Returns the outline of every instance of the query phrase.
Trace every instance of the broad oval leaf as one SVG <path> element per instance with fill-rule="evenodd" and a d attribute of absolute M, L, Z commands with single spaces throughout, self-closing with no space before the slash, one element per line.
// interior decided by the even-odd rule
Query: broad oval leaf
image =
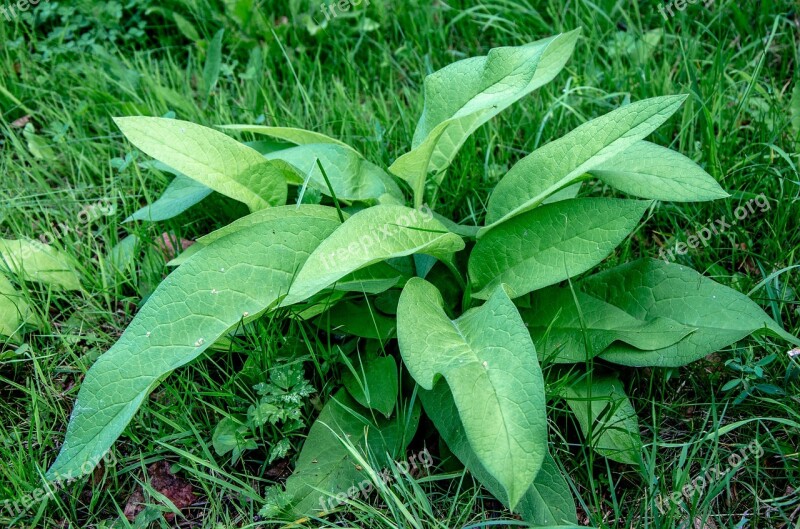
<path fill-rule="evenodd" d="M 342 388 L 325 406 L 310 430 L 297 461 L 294 473 L 286 480 L 286 493 L 291 499 L 293 512 L 299 517 L 328 512 L 338 505 L 336 494 L 347 495 L 354 487 L 361 494 L 360 486 L 364 482 L 371 484 L 367 471 L 356 456 L 360 455 L 368 461 L 367 452 L 388 466 L 387 455 L 392 458 L 400 457 L 415 434 L 420 416 L 419 405 L 390 419 L 378 418 L 374 420 L 371 413 L 355 402 Z"/>
<path fill-rule="evenodd" d="M 263 156 L 253 149 L 220 132 L 193 123 L 170 119 L 147 117 L 130 117 L 126 118 L 115 118 L 115 122 L 129 141 L 145 153 L 215 191 L 246 204 L 252 211 L 285 204 L 288 192 L 284 169 L 265 160 Z"/>
<path fill-rule="evenodd" d="M 638 319 L 650 321 L 656 318 L 668 318 L 697 330 L 675 344 L 663 348 L 646 351 L 622 344 L 613 344 L 599 356 L 605 360 L 628 366 L 678 367 L 693 362 L 757 332 L 771 334 L 799 346 L 800 340 L 785 331 L 753 301 L 743 294 L 718 283 L 687 267 L 651 259 L 644 259 L 608 270 L 582 281 L 580 287 L 585 292 L 618 307 Z"/>
<path fill-rule="evenodd" d="M 645 141 L 639 141 L 612 158 L 603 162 L 591 169 L 589 173 L 616 189 L 638 197 L 677 202 L 706 201 L 728 197 L 730 195 L 722 189 L 715 179 L 689 158 L 673 150 Z"/>
<path fill-rule="evenodd" d="M 439 381 L 431 391 L 422 390 L 418 393 L 426 414 L 431 420 L 449 448 L 471 473 L 488 491 L 505 505 L 509 504 L 505 491 L 498 481 L 492 477 L 482 464 L 469 444 L 452 395 L 445 381 Z M 569 485 L 550 454 L 546 452 L 541 468 L 533 482 L 518 503 L 515 510 L 525 521 L 536 526 L 560 526 L 564 524 L 577 524 L 576 507 Z"/>
<path fill-rule="evenodd" d="M 521 160 L 501 179 L 490 197 L 487 209 L 486 227 L 479 232 L 479 238 L 495 226 L 513 217 L 538 206 L 552 194 L 581 180 L 586 172 L 635 144 L 665 122 L 682 105 L 686 95 L 651 98 L 630 104 L 581 125 L 564 136 L 545 145 Z"/>
<path fill-rule="evenodd" d="M 615 461 L 638 466 L 641 461 L 641 452 L 643 447 L 640 434 L 638 418 L 620 380 L 613 376 L 594 374 L 591 378 L 587 375 L 572 383 L 563 390 L 562 396 L 576 417 L 585 436 L 590 439 L 592 448 L 601 455 Z"/>
<path fill-rule="evenodd" d="M 331 196 L 331 192 L 317 163 L 317 159 L 327 175 L 337 199 L 348 201 L 378 200 L 384 194 L 402 198 L 402 194 L 391 176 L 378 166 L 366 160 L 353 150 L 337 144 L 327 143 L 302 145 L 281 150 L 265 155 L 268 160 L 278 160 L 288 163 L 307 179 L 309 183 L 326 195 Z"/>
<path fill-rule="evenodd" d="M 651 202 L 645 201 L 599 198 L 579 198 L 560 201 L 542 206 L 503 223 L 478 240 L 469 259 L 469 275 L 478 299 L 484 299 L 501 283 L 507 284 L 515 297 L 549 286 L 586 271 L 606 258 L 636 226 Z"/>
<path fill-rule="evenodd" d="M 250 433 L 250 427 L 230 417 L 224 417 L 215 427 L 212 437 L 212 445 L 217 455 L 222 456 L 232 452 L 231 459 L 231 463 L 235 464 L 246 450 L 253 450 L 259 447 L 252 438 L 248 438 Z"/>
<path fill-rule="evenodd" d="M 418 384 L 429 391 L 441 376 L 445 379 L 451 391 L 469 443 L 482 465 L 504 487 L 512 510 L 527 491 L 540 469 L 547 450 L 547 430 L 544 383 L 531 338 L 516 308 L 502 288 L 498 288 L 483 306 L 469 311 L 452 322 L 444 311 L 442 298 L 438 290 L 424 279 L 412 278 L 403 290 L 398 307 L 398 343 L 405 365 Z"/>
<path fill-rule="evenodd" d="M 541 359 L 556 363 L 575 363 L 584 362 L 600 354 L 616 340 L 644 350 L 652 350 L 673 345 L 696 329 L 667 318 L 655 318 L 649 321 L 636 319 L 621 309 L 585 293 L 567 288 L 549 287 L 532 294 L 531 307 L 521 311 Z"/>
<path fill-rule="evenodd" d="M 572 53 L 580 31 L 576 30 L 517 47 L 503 47 L 490 50 L 487 56 L 469 58 L 449 65 L 425 78 L 425 106 L 414 135 L 411 151 L 399 157 L 388 170 L 408 182 L 414 192 L 416 205 L 420 205 L 428 172 L 440 173 L 448 167 L 468 137 L 483 124 L 526 95 L 552 80 L 563 68 Z"/>
<path fill-rule="evenodd" d="M 284 214 L 219 239 L 195 255 L 166 278 L 151 296 L 115 345 L 99 358 L 87 373 L 79 393 L 60 454 L 48 473 L 49 477 L 78 471 L 88 461 L 92 466 L 120 435 L 142 402 L 163 377 L 201 355 L 220 337 L 243 320 L 275 305 L 288 291 L 293 278 L 315 247 L 339 225 L 338 221 L 307 214 L 292 207 L 274 209 Z"/>
<path fill-rule="evenodd" d="M 292 304 L 306 299 L 358 269 L 389 259 L 421 253 L 431 255 L 441 260 L 447 260 L 454 253 L 463 249 L 465 245 L 462 239 L 449 231 L 429 214 L 402 206 L 378 205 L 358 212 L 351 217 L 316 249 L 300 271 L 284 304 Z"/>
<path fill-rule="evenodd" d="M 46 245 L 37 240 L 8 240 L 0 239 L 0 272 L 7 271 L 17 276 L 20 281 L 33 281 L 49 285 L 57 289 L 72 290 L 81 290 L 80 278 L 69 261 L 66 255 L 50 245 Z"/>
<path fill-rule="evenodd" d="M 393 356 L 384 356 L 371 358 L 363 363 L 358 363 L 353 366 L 355 372 L 347 371 L 343 377 L 343 384 L 353 398 L 361 405 L 378 411 L 388 418 L 393 412 L 398 396 L 398 366 Z"/>

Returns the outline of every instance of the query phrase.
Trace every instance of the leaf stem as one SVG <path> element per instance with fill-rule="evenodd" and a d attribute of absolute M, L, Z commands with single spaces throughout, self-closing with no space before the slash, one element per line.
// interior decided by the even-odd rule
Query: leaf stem
<path fill-rule="evenodd" d="M 345 220 L 338 200 L 336 196 L 326 172 L 323 167 L 318 157 L 316 163 L 320 170 L 331 194 L 333 200 L 340 220 L 343 224 Z"/>

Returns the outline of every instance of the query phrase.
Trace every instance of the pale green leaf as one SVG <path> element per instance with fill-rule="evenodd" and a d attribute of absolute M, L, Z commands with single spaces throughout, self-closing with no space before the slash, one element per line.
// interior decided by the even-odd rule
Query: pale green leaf
<path fill-rule="evenodd" d="M 460 237 L 447 231 L 443 225 L 428 214 L 402 206 L 379 205 L 362 210 L 351 217 L 316 249 L 299 273 L 284 304 L 292 304 L 306 299 L 357 270 L 388 259 L 422 253 L 431 255 L 441 260 L 447 260 L 456 252 L 464 248 L 464 242 Z"/>
<path fill-rule="evenodd" d="M 388 418 L 394 409 L 398 395 L 398 366 L 393 356 L 384 356 L 371 358 L 363 364 L 357 363 L 354 367 L 355 373 L 347 371 L 343 377 L 343 384 L 353 398 L 361 405 L 378 411 Z"/>
<path fill-rule="evenodd" d="M 443 376 L 451 391 L 469 443 L 482 465 L 501 484 L 509 499 L 510 508 L 514 508 L 528 489 L 538 473 L 547 450 L 547 430 L 544 383 L 531 338 L 516 308 L 502 288 L 498 288 L 483 306 L 469 311 L 452 322 L 444 311 L 442 297 L 437 289 L 425 280 L 413 277 L 406 285 L 400 298 L 398 309 L 398 343 L 405 364 L 409 372 L 423 389 L 431 390 L 438 379 Z"/>
<path fill-rule="evenodd" d="M 178 30 L 182 33 L 184 37 L 193 42 L 197 42 L 201 39 L 198 32 L 194 25 L 185 18 L 176 12 L 172 12 L 172 16 Z"/>
<path fill-rule="evenodd" d="M 637 143 L 663 123 L 680 107 L 687 96 L 680 95 L 652 98 L 630 104 L 583 124 L 564 136 L 541 147 L 517 163 L 498 184 L 490 197 L 487 209 L 486 227 L 479 234 L 479 238 L 493 227 L 519 214 L 539 206 L 548 196 L 583 179 L 586 172 Z"/>
<path fill-rule="evenodd" d="M 675 344 L 664 348 L 646 351 L 622 344 L 612 344 L 600 357 L 606 360 L 628 366 L 646 366 L 675 367 L 688 364 L 730 345 L 754 333 L 768 333 L 800 346 L 800 340 L 783 330 L 753 301 L 743 294 L 716 282 L 687 267 L 650 259 L 645 259 L 617 267 L 588 278 L 580 284 L 581 290 L 620 308 L 637 319 L 651 321 L 657 318 L 668 318 L 697 330 Z"/>
<path fill-rule="evenodd" d="M 610 255 L 613 251 L 636 226 L 651 202 L 645 201 L 599 198 L 578 198 L 547 204 L 513 218 L 490 231 L 477 241 L 469 260 L 469 275 L 478 299 L 485 299 L 501 283 L 507 284 L 515 297 L 559 282 L 588 270 Z"/>
<path fill-rule="evenodd" d="M 68 260 L 67 256 L 52 246 L 46 245 L 37 240 L 6 240 L 0 239 L 0 271 L 7 271 L 17 276 L 19 280 L 40 282 L 56 288 L 67 290 L 81 290 L 80 278 Z"/>
<path fill-rule="evenodd" d="M 342 389 L 328 402 L 311 428 L 296 464 L 295 471 L 286 481 L 286 492 L 292 499 L 293 512 L 299 517 L 328 511 L 338 505 L 337 495 L 344 500 L 351 497 L 357 499 L 367 487 L 371 490 L 372 486 L 366 470 L 350 450 L 354 450 L 368 461 L 367 452 L 387 466 L 386 456 L 393 458 L 401 457 L 416 431 L 420 413 L 419 406 L 414 406 L 409 415 L 399 414 L 391 419 L 378 418 L 373 422 L 373 414 L 359 405 Z"/>
<path fill-rule="evenodd" d="M 36 134 L 36 129 L 32 123 L 27 123 L 23 129 L 23 135 L 26 140 L 28 148 L 32 156 L 37 159 L 51 165 L 57 163 L 57 156 L 53 147 L 50 143 L 44 136 Z"/>
<path fill-rule="evenodd" d="M 79 470 L 85 462 L 90 464 L 107 450 L 121 433 L 150 391 L 169 373 L 198 357 L 219 338 L 243 320 L 274 306 L 288 290 L 294 277 L 314 248 L 339 225 L 338 221 L 307 214 L 291 206 L 274 209 L 284 214 L 219 239 L 196 254 L 164 280 L 150 297 L 116 344 L 96 361 L 83 381 L 61 451 L 48 476 Z"/>
<path fill-rule="evenodd" d="M 32 321 L 34 318 L 29 305 L 23 296 L 21 292 L 17 291 L 8 279 L 0 273 L 0 336 L 13 337 L 17 334 L 23 324 Z"/>
<path fill-rule="evenodd" d="M 642 443 L 639 428 L 638 418 L 621 382 L 614 376 L 601 376 L 596 374 L 592 377 L 586 376 L 564 388 L 562 395 L 577 419 L 581 429 L 587 438 L 591 437 L 591 447 L 601 455 L 618 462 L 637 465 L 641 462 Z"/>
<path fill-rule="evenodd" d="M 216 85 L 218 81 L 222 63 L 222 49 L 224 29 L 220 29 L 210 41 L 203 72 L 203 99 L 207 99 Z"/>
<path fill-rule="evenodd" d="M 115 118 L 120 129 L 130 142 L 147 154 L 202 184 L 224 195 L 244 203 L 253 211 L 273 206 L 285 204 L 288 191 L 284 170 L 266 159 L 256 151 L 217 131 L 185 121 L 147 117 Z"/>
<path fill-rule="evenodd" d="M 247 439 L 248 428 L 231 418 L 225 417 L 216 425 L 212 438 L 212 445 L 217 455 L 225 455 L 234 451 L 233 458 L 234 462 L 243 451 L 256 448 L 252 439 Z"/>
<path fill-rule="evenodd" d="M 705 201 L 723 198 L 729 196 L 711 176 L 692 160 L 677 152 L 646 141 L 639 141 L 612 158 L 603 162 L 591 169 L 589 173 L 611 186 L 624 192 L 639 197 L 678 202 Z"/>
<path fill-rule="evenodd" d="M 535 344 L 540 357 L 554 363 L 574 363 L 583 362 L 601 353 L 614 341 L 621 341 L 643 350 L 652 350 L 673 345 L 694 331 L 693 327 L 686 326 L 667 318 L 655 318 L 649 321 L 636 319 L 621 309 L 577 290 L 573 293 L 569 288 L 550 287 L 532 294 L 531 307 L 521 311 Z"/>
<path fill-rule="evenodd" d="M 445 381 L 439 381 L 431 391 L 420 390 L 419 396 L 426 413 L 449 448 L 471 473 L 488 491 L 505 505 L 509 504 L 505 491 L 498 481 L 492 477 L 482 464 L 469 444 L 466 433 L 458 415 L 458 410 L 452 395 Z M 533 482 L 517 504 L 515 511 L 527 522 L 537 526 L 577 523 L 576 508 L 569 486 L 550 453 L 546 453 L 541 468 Z"/>
<path fill-rule="evenodd" d="M 330 190 L 317 163 L 317 159 L 327 175 L 337 199 L 347 201 L 377 200 L 385 194 L 401 197 L 401 193 L 391 176 L 378 166 L 366 160 L 351 148 L 331 143 L 320 143 L 295 146 L 264 155 L 269 160 L 279 160 L 289 164 L 308 180 L 309 184 L 330 197 Z"/>
<path fill-rule="evenodd" d="M 580 31 L 576 30 L 521 46 L 490 49 L 488 56 L 470 58 L 451 64 L 425 78 L 425 106 L 414 135 L 411 151 L 399 157 L 390 168 L 391 172 L 409 183 L 414 192 L 416 205 L 421 205 L 426 177 L 429 172 L 440 173 L 448 167 L 468 137 L 483 124 L 526 95 L 552 80 L 561 70 L 572 53 Z"/>

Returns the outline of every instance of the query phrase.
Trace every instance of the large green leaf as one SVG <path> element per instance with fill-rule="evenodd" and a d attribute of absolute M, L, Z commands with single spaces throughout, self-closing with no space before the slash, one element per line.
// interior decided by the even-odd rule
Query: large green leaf
<path fill-rule="evenodd" d="M 490 197 L 487 209 L 486 227 L 479 232 L 479 238 L 493 227 L 519 214 L 539 206 L 548 196 L 582 179 L 587 171 L 608 160 L 640 141 L 668 119 L 680 106 L 687 97 L 682 95 L 652 98 L 627 105 L 581 125 L 566 135 L 541 147 L 517 163 L 498 184 Z"/>
<path fill-rule="evenodd" d="M 668 347 L 647 351 L 618 343 L 613 344 L 601 354 L 602 359 L 628 366 L 680 366 L 693 362 L 757 332 L 772 334 L 800 346 L 800 340 L 786 332 L 765 313 L 757 304 L 741 293 L 720 284 L 687 267 L 650 259 L 644 259 L 611 269 L 590 277 L 581 283 L 580 288 L 589 294 L 618 307 L 638 319 L 651 321 L 657 318 L 667 318 L 697 329 L 679 342 Z"/>
<path fill-rule="evenodd" d="M 115 118 L 117 125 L 130 142 L 147 154 L 208 187 L 222 194 L 246 204 L 252 211 L 285 204 L 288 191 L 284 168 L 265 160 L 258 152 L 217 131 L 189 122 L 169 119 L 146 117 Z"/>
<path fill-rule="evenodd" d="M 33 316 L 29 305 L 20 292 L 16 290 L 8 279 L 4 275 L 0 274 L 0 336 L 14 337 L 22 325 L 32 320 Z"/>
<path fill-rule="evenodd" d="M 366 160 L 351 148 L 331 143 L 320 143 L 295 146 L 264 155 L 268 160 L 279 160 L 288 163 L 308 179 L 309 184 L 330 197 L 330 189 L 317 163 L 318 160 L 327 176 L 337 199 L 348 201 L 376 200 L 385 194 L 402 197 L 401 193 L 391 176 L 378 166 Z"/>
<path fill-rule="evenodd" d="M 294 276 L 317 245 L 335 230 L 339 223 L 293 207 L 275 208 L 282 215 L 231 234 L 216 241 L 195 255 L 165 279 L 151 296 L 115 345 L 97 360 L 87 374 L 80 390 L 60 454 L 47 475 L 52 478 L 58 473 L 77 472 L 85 462 L 91 463 L 108 449 L 121 433 L 150 391 L 170 372 L 196 358 L 232 327 L 274 305 L 288 291 Z"/>
<path fill-rule="evenodd" d="M 615 461 L 635 465 L 640 464 L 642 446 L 637 415 L 619 379 L 613 376 L 602 376 L 596 374 L 592 377 L 584 376 L 577 381 L 564 388 L 562 395 L 577 419 L 581 429 L 587 437 L 591 436 L 591 447 L 600 454 Z"/>
<path fill-rule="evenodd" d="M 505 222 L 477 241 L 469 260 L 469 275 L 478 299 L 484 299 L 501 283 L 507 284 L 515 297 L 556 283 L 586 271 L 606 258 L 637 225 L 642 216 L 651 203 L 644 201 L 598 198 L 580 198 L 560 201 L 544 205 Z"/>
<path fill-rule="evenodd" d="M 431 420 L 451 451 L 487 490 L 504 504 L 509 505 L 505 491 L 498 481 L 487 471 L 469 444 L 464 428 L 458 415 L 458 410 L 452 395 L 445 381 L 439 381 L 431 391 L 420 390 L 419 396 L 427 415 Z M 535 479 L 518 503 L 515 510 L 521 515 L 524 520 L 536 526 L 557 525 L 570 523 L 574 524 L 578 523 L 575 503 L 568 484 L 551 455 L 546 452 L 542 465 Z"/>
<path fill-rule="evenodd" d="M 394 357 L 389 356 L 371 358 L 361 363 L 360 359 L 354 366 L 354 372 L 347 371 L 343 377 L 343 384 L 353 398 L 360 404 L 365 407 L 377 410 L 388 418 L 394 409 L 398 395 L 398 367 Z"/>
<path fill-rule="evenodd" d="M 442 173 L 450 164 L 468 137 L 483 124 L 526 95 L 552 80 L 561 70 L 572 53 L 580 31 L 576 30 L 518 47 L 501 47 L 490 50 L 487 56 L 469 58 L 449 65 L 425 78 L 425 106 L 414 135 L 411 151 L 398 158 L 389 170 L 409 183 L 414 193 L 416 206 L 421 204 L 426 178 L 429 172 Z"/>
<path fill-rule="evenodd" d="M 568 288 L 550 287 L 533 293 L 530 307 L 521 311 L 541 358 L 554 363 L 574 363 L 583 362 L 601 353 L 614 341 L 621 341 L 643 350 L 652 350 L 673 345 L 695 330 L 668 318 L 655 318 L 649 321 L 637 319 L 619 308 L 577 290 L 573 292 Z"/>
<path fill-rule="evenodd" d="M 356 449 L 368 462 L 370 454 L 382 465 L 388 465 L 387 455 L 393 459 L 401 456 L 416 432 L 420 413 L 419 406 L 415 406 L 408 414 L 399 414 L 391 419 L 373 418 L 371 413 L 357 404 L 343 388 L 328 402 L 311 428 L 296 464 L 295 471 L 286 481 L 286 492 L 292 499 L 293 512 L 298 516 L 306 516 L 330 510 L 327 506 L 338 504 L 333 496 L 340 494 L 344 497 L 356 499 L 371 483 L 365 469 L 354 456 L 350 449 Z"/>
<path fill-rule="evenodd" d="M 547 450 L 547 430 L 544 383 L 531 338 L 516 308 L 502 288 L 498 288 L 483 306 L 469 311 L 452 322 L 444 311 L 442 297 L 437 289 L 425 280 L 413 277 L 405 286 L 398 305 L 398 342 L 404 362 L 409 372 L 424 389 L 431 390 L 440 376 L 445 379 L 451 391 L 469 443 L 481 463 L 506 491 L 510 507 L 514 508 L 528 489 L 538 473 Z"/>
<path fill-rule="evenodd" d="M 422 253 L 444 260 L 449 259 L 452 254 L 464 248 L 464 240 L 449 231 L 438 221 L 420 211 L 402 206 L 379 205 L 371 207 L 353 215 L 315 250 L 299 273 L 285 303 L 290 304 L 304 300 L 358 269 L 388 259 Z"/>
<path fill-rule="evenodd" d="M 37 240 L 6 240 L 0 239 L 0 272 L 7 271 L 18 276 L 19 280 L 40 282 L 58 289 L 81 290 L 80 278 L 70 263 L 67 256 L 52 246 L 46 245 Z"/>
<path fill-rule="evenodd" d="M 589 173 L 611 186 L 624 192 L 638 197 L 679 202 L 704 201 L 719 199 L 729 196 L 711 176 L 692 160 L 673 150 L 645 141 L 639 141 L 615 156 L 592 168 Z"/>

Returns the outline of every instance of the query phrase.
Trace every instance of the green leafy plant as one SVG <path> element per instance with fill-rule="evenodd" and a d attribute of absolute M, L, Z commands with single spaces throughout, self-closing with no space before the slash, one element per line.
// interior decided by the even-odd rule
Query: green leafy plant
<path fill-rule="evenodd" d="M 218 455 L 231 454 L 232 462 L 236 462 L 245 450 L 252 450 L 258 447 L 254 436 L 255 431 L 271 427 L 273 440 L 269 454 L 268 463 L 286 456 L 291 447 L 290 436 L 299 434 L 305 424 L 302 412 L 302 406 L 305 401 L 315 390 L 304 377 L 300 364 L 274 366 L 269 375 L 269 382 L 261 382 L 253 387 L 260 398 L 246 408 L 246 412 L 239 417 L 225 417 L 217 426 L 213 435 L 213 446 Z"/>
<path fill-rule="evenodd" d="M 732 403 L 739 404 L 745 401 L 750 395 L 759 393 L 771 396 L 785 396 L 784 390 L 774 384 L 770 383 L 765 369 L 778 359 L 776 354 L 771 354 L 757 361 L 753 357 L 753 351 L 746 348 L 735 352 L 735 356 L 725 362 L 726 367 L 737 374 L 738 378 L 732 379 L 722 386 L 722 391 L 731 391 L 741 388 L 740 392 Z M 788 380 L 791 370 L 791 364 L 789 365 L 786 378 Z"/>
<path fill-rule="evenodd" d="M 576 511 L 570 488 L 548 450 L 547 399 L 564 400 L 594 451 L 611 460 L 638 465 L 642 446 L 636 413 L 612 366 L 683 366 L 753 334 L 768 334 L 799 344 L 750 299 L 683 266 L 643 259 L 591 274 L 638 226 L 655 201 L 711 200 L 728 196 L 710 175 L 685 156 L 643 140 L 680 108 L 685 96 L 667 96 L 631 103 L 582 125 L 521 159 L 499 182 L 488 199 L 484 226 L 463 226 L 425 207 L 426 193 L 441 183 L 460 148 L 478 127 L 558 74 L 571 54 L 580 33 L 574 31 L 521 46 L 492 49 L 488 55 L 459 61 L 425 78 L 425 106 L 409 150 L 385 171 L 342 142 L 317 133 L 278 127 L 235 126 L 228 129 L 266 135 L 270 142 L 242 144 L 222 133 L 181 121 L 140 117 L 116 120 L 130 142 L 180 175 L 166 193 L 182 210 L 205 196 L 202 186 L 247 204 L 252 213 L 203 238 L 171 264 L 177 266 L 150 297 L 118 342 L 92 365 L 82 385 L 62 449 L 48 475 L 69 472 L 112 446 L 148 394 L 165 376 L 265 314 L 311 324 L 329 339 L 345 337 L 341 351 L 347 370 L 340 388 L 329 398 L 311 429 L 280 499 L 269 502 L 303 515 L 320 511 L 320 492 L 345 495 L 368 476 L 358 454 L 397 459 L 412 441 L 423 410 L 455 457 L 496 497 L 534 525 L 576 524 Z M 581 182 L 594 178 L 637 199 L 578 197 Z M 542 364 L 571 364 L 569 383 L 552 392 Z M 250 419 L 263 425 L 277 417 L 271 389 Z M 220 451 L 252 448 L 235 424 L 223 432 L 234 437 Z M 403 181 L 412 194 L 413 209 L 391 174 Z M 407 374 L 417 385 L 400 383 Z"/>
<path fill-rule="evenodd" d="M 150 0 L 109 1 L 99 4 L 85 0 L 80 0 L 75 2 L 32 2 L 25 11 L 19 12 L 21 20 L 38 30 L 42 37 L 28 42 L 21 37 L 17 40 L 8 43 L 10 47 L 23 46 L 30 46 L 34 59 L 43 62 L 51 62 L 64 56 L 96 52 L 103 42 L 125 47 L 146 39 L 146 30 L 153 25 L 149 13 L 157 3 Z"/>

